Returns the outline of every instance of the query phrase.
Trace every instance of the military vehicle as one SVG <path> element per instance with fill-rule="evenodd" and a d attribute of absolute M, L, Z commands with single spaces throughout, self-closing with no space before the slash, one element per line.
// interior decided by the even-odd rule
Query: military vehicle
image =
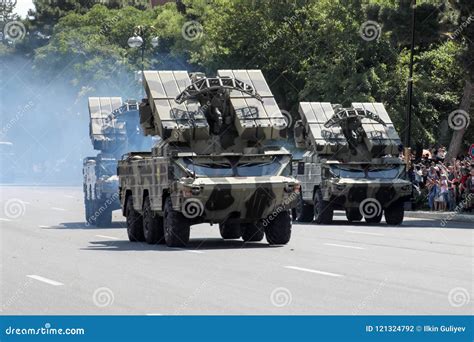
<path fill-rule="evenodd" d="M 92 144 L 94 149 L 100 151 L 96 157 L 86 157 L 83 161 L 83 180 L 85 211 L 85 216 L 87 224 L 101 227 L 110 225 L 112 217 L 112 211 L 120 208 L 118 193 L 117 161 L 125 153 L 132 150 L 141 150 L 151 148 L 151 141 L 142 136 L 140 129 L 137 100 L 128 100 L 123 103 L 121 97 L 91 97 L 88 99 L 90 119 L 89 131 Z"/>
<path fill-rule="evenodd" d="M 118 167 L 120 199 L 130 241 L 145 241 L 151 244 L 164 243 L 170 247 L 185 246 L 189 241 L 191 225 L 204 222 L 219 225 L 220 233 L 224 239 L 242 239 L 246 241 L 261 241 L 265 235 L 269 244 L 287 244 L 291 235 L 291 219 L 289 211 L 295 204 L 299 194 L 299 184 L 291 175 L 291 155 L 286 149 L 271 145 L 268 141 L 286 138 L 286 122 L 260 70 L 219 70 L 217 77 L 207 77 L 201 73 L 190 74 L 186 71 L 145 71 L 143 80 L 147 96 L 140 105 L 140 120 L 145 134 L 160 136 L 163 140 L 148 153 L 129 153 L 122 158 Z"/>
<path fill-rule="evenodd" d="M 386 222 L 391 225 L 400 225 L 404 217 L 404 204 L 411 200 L 412 190 L 411 183 L 406 180 L 406 167 L 403 161 L 398 158 L 401 141 L 385 108 L 382 103 L 352 103 L 352 107 L 348 108 L 321 102 L 301 102 L 298 109 L 301 119 L 295 123 L 294 129 L 296 146 L 307 150 L 294 166 L 296 177 L 301 183 L 301 198 L 294 212 L 296 219 L 301 222 L 310 222 L 314 220 L 318 223 L 328 224 L 333 221 L 333 210 L 345 210 L 348 221 L 359 221 L 364 217 L 367 223 L 379 223 L 384 212 Z"/>

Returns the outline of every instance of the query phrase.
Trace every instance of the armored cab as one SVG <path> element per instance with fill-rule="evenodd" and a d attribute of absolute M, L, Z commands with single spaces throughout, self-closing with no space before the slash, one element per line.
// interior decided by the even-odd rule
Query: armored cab
<path fill-rule="evenodd" d="M 89 130 L 92 147 L 99 152 L 96 157 L 86 157 L 83 161 L 83 180 L 86 222 L 93 225 L 106 226 L 110 224 L 113 210 L 120 208 L 118 197 L 118 178 L 116 174 L 117 162 L 121 155 L 129 151 L 147 149 L 151 148 L 151 139 L 145 139 L 140 131 L 138 104 L 135 100 L 122 101 L 121 97 L 90 97 L 88 103 L 90 119 Z"/>
<path fill-rule="evenodd" d="M 164 242 L 169 246 L 185 246 L 189 239 L 191 225 L 203 222 L 219 225 L 221 236 L 226 239 L 236 239 L 241 238 L 245 241 L 261 241 L 266 233 L 268 243 L 283 244 L 289 242 L 291 230 L 289 211 L 298 197 L 299 184 L 291 175 L 291 155 L 286 149 L 269 145 L 272 140 L 286 138 L 286 122 L 260 70 L 219 70 L 217 77 L 207 77 L 202 73 L 190 74 L 185 71 L 144 71 L 144 85 L 147 96 L 140 105 L 140 121 L 145 135 L 161 136 L 162 141 L 149 153 L 129 153 L 119 163 L 120 194 L 123 212 L 127 219 L 128 234 L 131 241 Z"/>
<path fill-rule="evenodd" d="M 384 212 L 387 223 L 397 225 L 402 223 L 404 214 L 404 203 L 410 200 L 412 188 L 410 182 L 405 179 L 405 164 L 398 157 L 401 147 L 401 141 L 383 103 L 353 103 L 349 108 L 322 102 L 301 102 L 299 108 L 301 119 L 295 123 L 295 142 L 297 147 L 307 149 L 300 161 L 295 162 L 294 168 L 301 183 L 302 189 L 300 201 L 293 214 L 299 221 L 308 222 L 315 219 L 317 223 L 331 223 L 334 209 L 345 210 L 348 221 L 360 221 L 363 216 L 368 223 L 379 223 Z"/>

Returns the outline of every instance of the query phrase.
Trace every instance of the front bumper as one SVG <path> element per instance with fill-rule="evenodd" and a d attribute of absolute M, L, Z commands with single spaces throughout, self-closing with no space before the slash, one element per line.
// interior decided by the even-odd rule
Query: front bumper
<path fill-rule="evenodd" d="M 358 207 L 363 200 L 368 199 L 374 199 L 378 201 L 383 208 L 387 208 L 393 203 L 399 201 L 405 202 L 410 200 L 412 192 L 410 183 L 363 183 L 353 184 L 347 183 L 343 184 L 339 183 L 332 183 L 327 189 L 323 195 L 324 199 L 331 202 L 335 207 L 346 208 L 351 208 Z"/>
<path fill-rule="evenodd" d="M 194 184 L 190 187 L 182 189 L 175 198 L 173 202 L 175 209 L 181 211 L 186 217 L 214 223 L 235 221 L 242 222 L 253 222 L 260 219 L 263 219 L 278 211 L 288 210 L 296 206 L 297 201 L 299 197 L 299 184 L 293 181 L 289 182 L 275 181 L 247 180 L 247 182 L 238 182 L 234 179 L 232 182 L 226 183 L 221 182 L 212 184 L 208 182 L 199 184 Z M 194 194 L 190 189 L 195 189 Z M 199 194 L 197 190 L 199 187 Z"/>

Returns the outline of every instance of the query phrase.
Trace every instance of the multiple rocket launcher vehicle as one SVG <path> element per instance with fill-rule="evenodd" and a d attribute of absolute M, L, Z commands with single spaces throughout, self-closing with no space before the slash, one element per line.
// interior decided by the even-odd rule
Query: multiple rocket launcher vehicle
<path fill-rule="evenodd" d="M 291 210 L 298 221 L 313 221 L 328 224 L 332 219 L 332 210 L 344 207 L 351 221 L 365 217 L 368 222 L 379 222 L 383 210 L 388 224 L 399 224 L 403 218 L 394 214 L 410 196 L 402 190 L 409 182 L 403 180 L 403 164 L 398 158 L 399 138 L 382 104 L 356 104 L 347 109 L 327 103 L 300 103 L 301 120 L 294 125 L 296 146 L 307 150 L 301 161 L 293 161 L 290 152 L 278 144 L 278 140 L 287 139 L 287 124 L 260 70 L 219 70 L 216 77 L 207 77 L 201 73 L 190 74 L 185 71 L 144 71 L 143 82 L 147 97 L 138 104 L 139 120 L 143 135 L 159 137 L 159 142 L 151 149 L 128 150 L 118 162 L 118 198 L 127 223 L 127 230 L 130 241 L 145 241 L 151 244 L 164 243 L 173 247 L 186 245 L 189 240 L 191 225 L 204 222 L 218 225 L 223 239 L 242 239 L 246 241 L 260 241 L 265 236 L 269 244 L 286 244 L 291 238 Z M 115 146 L 121 134 L 105 138 L 106 127 L 119 127 L 113 120 L 93 121 L 104 108 L 90 105 L 91 120 L 91 137 L 95 146 Z M 372 220 L 360 205 L 365 199 L 372 199 L 377 206 L 376 218 Z M 138 119 L 135 107 L 132 116 Z M 97 125 L 99 134 L 92 134 Z M 130 142 L 128 134 L 123 141 Z M 385 201 L 389 195 L 392 201 Z"/>

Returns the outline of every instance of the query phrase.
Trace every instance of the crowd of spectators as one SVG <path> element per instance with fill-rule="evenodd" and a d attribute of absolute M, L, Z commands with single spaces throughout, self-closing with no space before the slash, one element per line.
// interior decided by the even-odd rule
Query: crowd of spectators
<path fill-rule="evenodd" d="M 470 156 L 466 156 L 445 160 L 446 152 L 446 147 L 440 146 L 441 147 L 424 150 L 421 156 L 417 161 L 413 156 L 408 175 L 416 190 L 425 199 L 430 210 L 435 211 L 472 211 L 474 208 L 474 161 Z"/>

